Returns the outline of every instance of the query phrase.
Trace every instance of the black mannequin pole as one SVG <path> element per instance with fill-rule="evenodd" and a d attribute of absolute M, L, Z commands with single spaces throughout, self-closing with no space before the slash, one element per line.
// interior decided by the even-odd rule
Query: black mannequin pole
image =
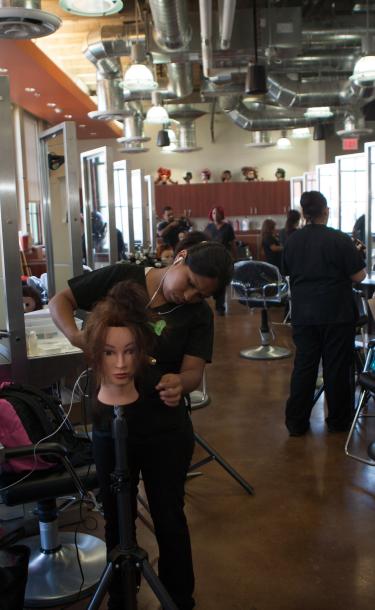
<path fill-rule="evenodd" d="M 112 475 L 113 489 L 117 496 L 117 504 L 119 535 L 119 545 L 110 553 L 109 562 L 102 576 L 97 589 L 89 605 L 87 610 L 97 610 L 101 603 L 108 588 L 109 583 L 114 570 L 121 570 L 121 579 L 124 602 L 124 610 L 137 610 L 137 574 L 142 574 L 162 606 L 166 610 L 178 610 L 176 606 L 149 563 L 146 551 L 137 546 L 134 530 L 131 497 L 131 485 L 127 455 L 127 426 L 123 407 L 114 406 L 116 416 L 111 427 L 115 446 L 115 470 Z"/>

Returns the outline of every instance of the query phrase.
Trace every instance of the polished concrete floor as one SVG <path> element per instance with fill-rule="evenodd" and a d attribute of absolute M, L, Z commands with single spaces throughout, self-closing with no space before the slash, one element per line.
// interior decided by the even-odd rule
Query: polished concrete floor
<path fill-rule="evenodd" d="M 259 312 L 252 313 L 231 301 L 228 316 L 216 320 L 214 360 L 207 371 L 210 405 L 192 414 L 195 428 L 255 489 L 255 496 L 249 496 L 216 462 L 201 467 L 202 475 L 187 482 L 186 510 L 191 530 L 196 577 L 197 610 L 371 610 L 375 599 L 375 469 L 351 460 L 344 455 L 345 433 L 328 433 L 324 421 L 324 405 L 322 399 L 314 408 L 310 433 L 304 437 L 289 438 L 284 425 L 284 405 L 287 397 L 292 358 L 276 361 L 252 361 L 239 358 L 239 349 L 258 343 Z M 151 563 L 155 565 L 157 551 L 153 536 L 143 525 L 139 525 L 139 543 L 149 551 Z M 139 598 L 139 610 L 156 610 L 159 605 L 144 583 Z M 366 441 L 375 438 L 375 422 L 367 422 L 367 439 L 363 433 L 357 437 L 359 450 L 365 453 Z M 291 346 L 290 329 L 284 326 L 275 326 L 278 345 Z M 83 600 L 73 606 L 77 610 L 87 607 Z M 275 320 L 281 317 L 281 311 L 272 311 Z M 204 455 L 197 449 L 197 458 Z"/>

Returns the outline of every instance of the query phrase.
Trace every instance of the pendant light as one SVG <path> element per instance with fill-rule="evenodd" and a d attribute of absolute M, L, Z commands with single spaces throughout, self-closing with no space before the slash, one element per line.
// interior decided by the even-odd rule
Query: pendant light
<path fill-rule="evenodd" d="M 163 124 L 169 121 L 169 116 L 167 111 L 162 105 L 162 98 L 160 92 L 154 91 L 151 94 L 152 105 L 148 111 L 146 117 L 145 122 L 148 124 Z"/>
<path fill-rule="evenodd" d="M 264 66 L 258 63 L 258 50 L 257 27 L 257 21 L 256 0 L 253 0 L 253 18 L 254 40 L 254 63 L 248 65 L 245 84 L 245 94 L 250 95 L 262 95 L 267 93 L 267 86 L 266 71 Z"/>
<path fill-rule="evenodd" d="M 111 15 L 117 13 L 122 10 L 123 6 L 122 0 L 60 0 L 59 4 L 62 9 L 69 13 L 81 16 L 90 17 L 97 17 Z"/>
<path fill-rule="evenodd" d="M 136 40 L 131 47 L 131 58 L 132 64 L 127 69 L 124 74 L 123 85 L 125 90 L 132 92 L 145 92 L 157 89 L 158 85 L 150 68 L 145 64 L 146 54 L 144 45 L 139 42 L 139 6 L 137 0 L 135 2 L 135 16 Z"/>
<path fill-rule="evenodd" d="M 292 148 L 292 144 L 287 136 L 287 131 L 282 129 L 281 136 L 277 141 L 276 145 L 278 149 L 285 150 Z"/>
<path fill-rule="evenodd" d="M 369 27 L 370 13 L 369 0 L 367 0 L 366 13 L 366 52 L 368 53 L 357 61 L 354 67 L 353 74 L 349 79 L 357 85 L 363 87 L 373 86 L 375 79 L 375 55 L 369 54 L 370 48 L 370 32 Z"/>

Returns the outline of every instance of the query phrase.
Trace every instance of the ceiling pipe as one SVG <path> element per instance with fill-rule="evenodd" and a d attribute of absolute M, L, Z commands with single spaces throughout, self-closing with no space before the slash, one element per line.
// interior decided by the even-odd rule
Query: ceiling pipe
<path fill-rule="evenodd" d="M 185 50 L 190 44 L 192 33 L 188 18 L 187 4 L 186 0 L 149 0 L 150 7 L 154 26 L 153 36 L 156 43 L 160 48 L 168 52 L 173 52 Z"/>
<path fill-rule="evenodd" d="M 232 34 L 236 7 L 236 0 L 219 0 L 219 17 L 220 39 L 220 49 L 225 50 L 229 49 L 231 41 Z"/>
<path fill-rule="evenodd" d="M 240 97 L 236 96 L 227 96 L 220 98 L 219 102 L 221 110 L 238 126 L 248 131 L 279 130 L 288 129 L 294 127 L 308 127 L 314 125 L 318 120 L 308 119 L 303 116 L 290 116 L 285 110 L 270 106 L 263 107 L 259 110 L 251 110 L 242 102 Z"/>
<path fill-rule="evenodd" d="M 134 23 L 128 23 L 121 26 L 104 26 L 98 30 L 96 30 L 89 34 L 87 40 L 87 46 L 83 53 L 88 60 L 95 65 L 100 60 L 116 57 L 130 56 L 132 46 L 136 41 L 141 43 L 146 44 L 145 31 L 141 28 L 138 34 Z"/>
<path fill-rule="evenodd" d="M 201 33 L 201 49 L 202 57 L 203 75 L 207 78 L 209 77 L 213 66 L 212 32 L 212 0 L 199 0 L 200 27 Z"/>

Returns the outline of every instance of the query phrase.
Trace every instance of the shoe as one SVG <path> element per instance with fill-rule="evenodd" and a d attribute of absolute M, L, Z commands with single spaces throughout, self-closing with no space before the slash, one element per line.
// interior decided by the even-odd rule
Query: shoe
<path fill-rule="evenodd" d="M 308 427 L 300 428 L 296 428 L 287 426 L 287 428 L 289 432 L 289 436 L 292 437 L 297 437 L 304 436 L 310 429 L 310 425 L 306 426 Z"/>

